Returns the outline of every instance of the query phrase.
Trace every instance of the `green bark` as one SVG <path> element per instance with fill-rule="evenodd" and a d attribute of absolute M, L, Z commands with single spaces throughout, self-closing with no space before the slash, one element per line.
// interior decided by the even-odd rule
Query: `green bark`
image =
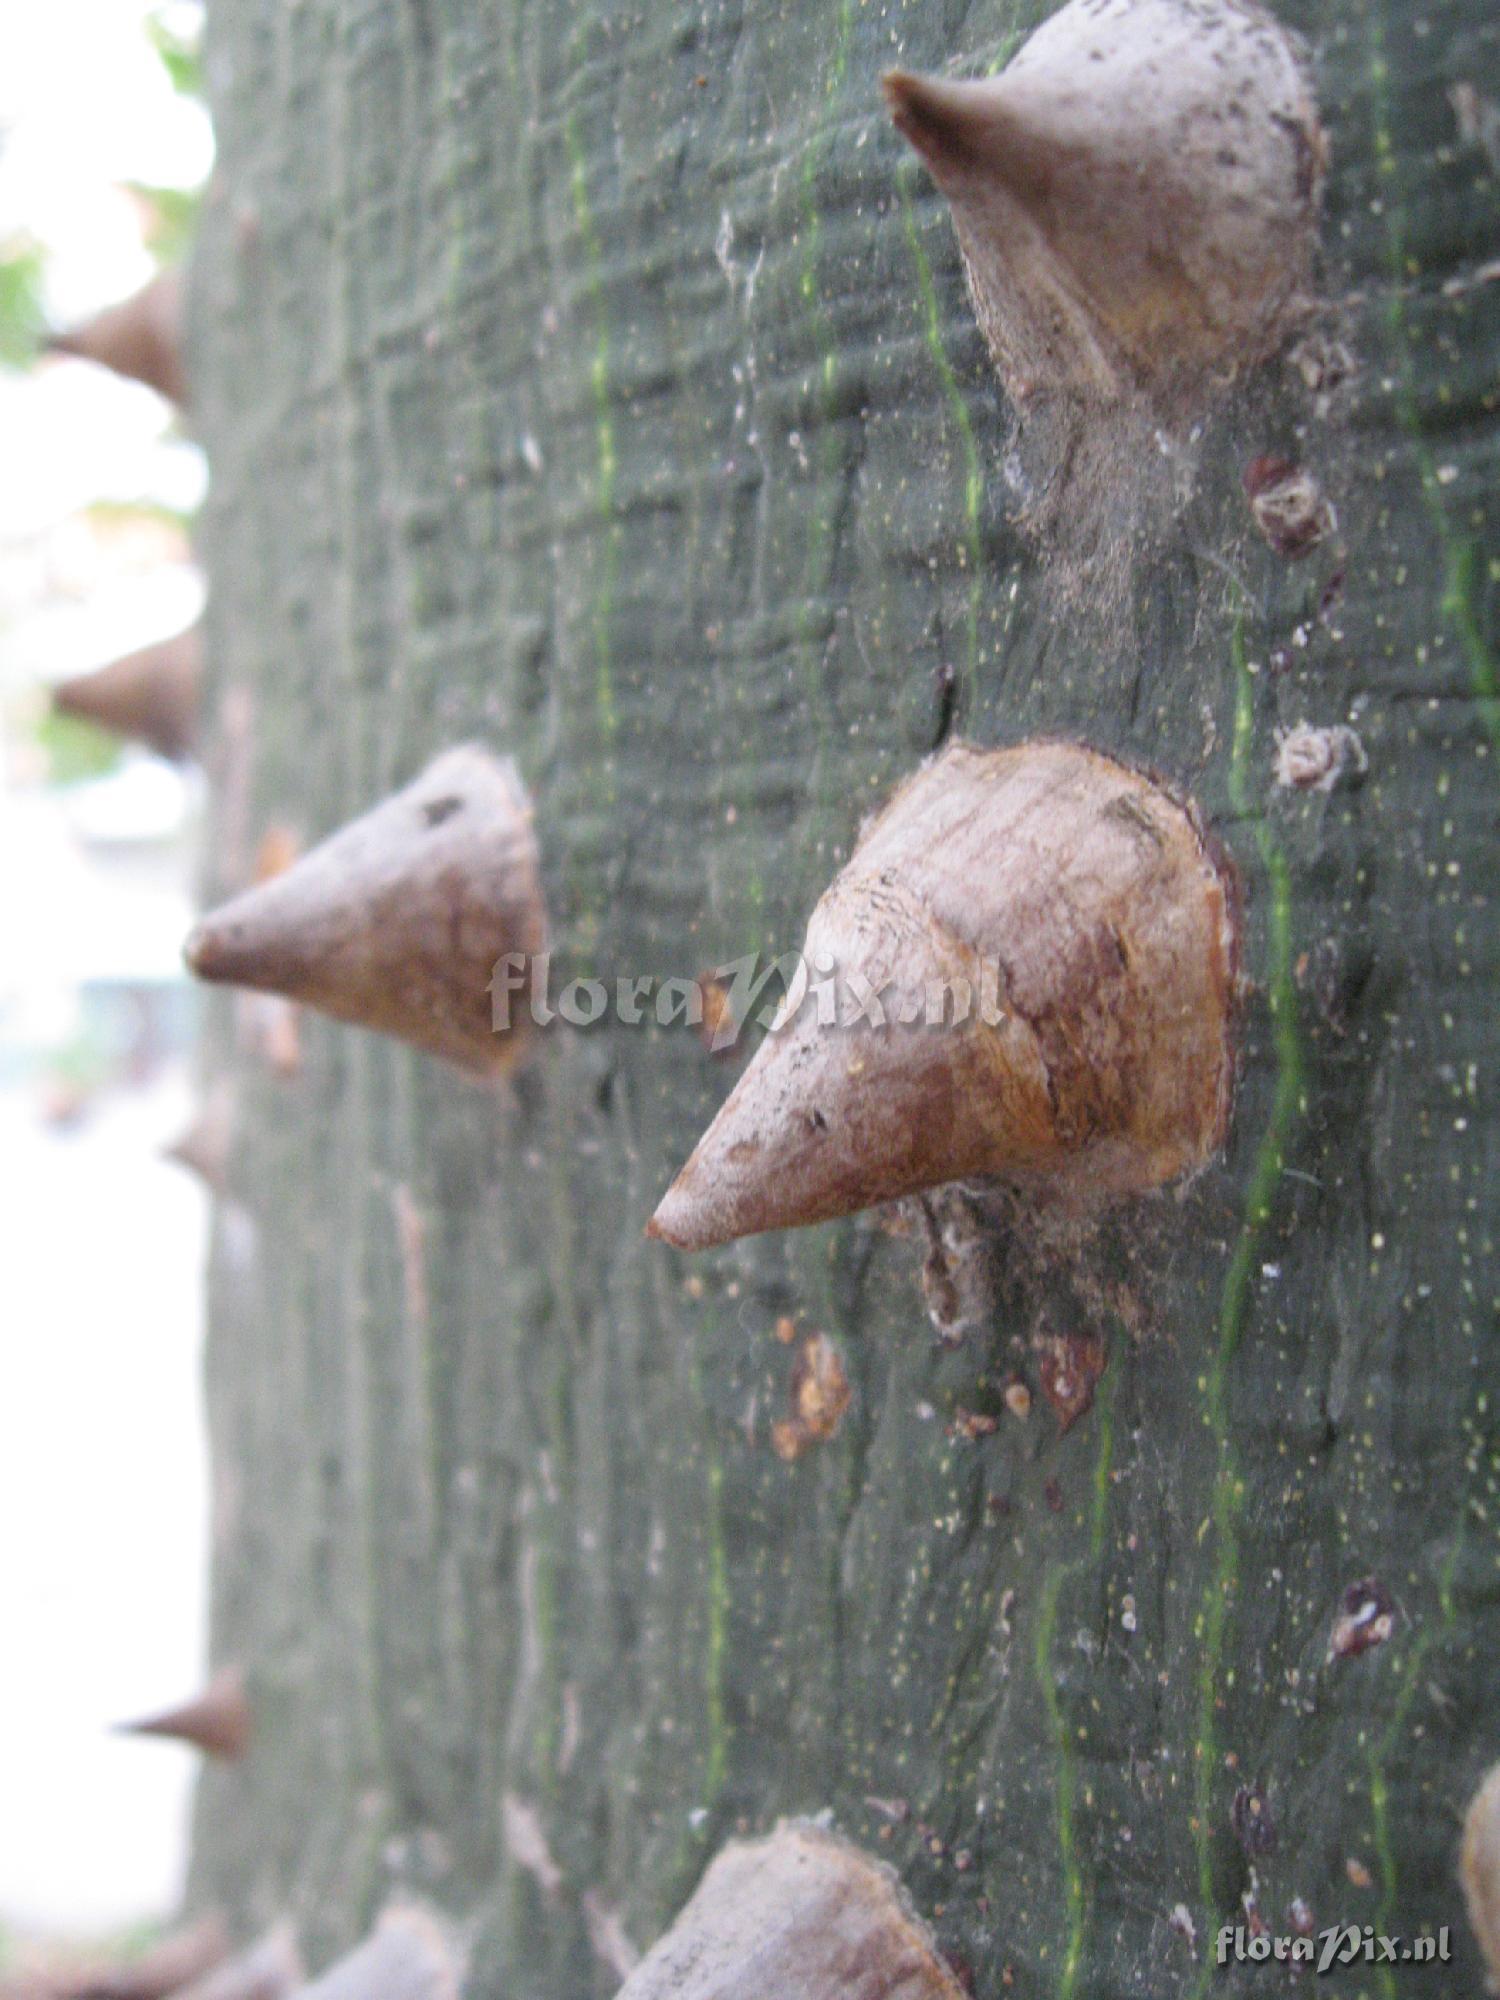
<path fill-rule="evenodd" d="M 350 1942 L 398 1886 L 478 1921 L 472 1991 L 573 1999 L 614 1984 L 589 1942 L 584 1895 L 649 1945 L 731 1833 L 820 1808 L 895 1864 L 982 1997 L 1268 1992 L 1275 1972 L 1207 1963 L 1252 1870 L 1229 1825 L 1237 1785 L 1265 1787 L 1278 1840 L 1254 1865 L 1271 1930 L 1300 1895 L 1317 1920 L 1454 1928 L 1450 1973 L 1375 1966 L 1318 1983 L 1351 1996 L 1478 1990 L 1454 1875 L 1458 1813 L 1500 1744 L 1492 1714 L 1500 1609 L 1495 1517 L 1493 920 L 1484 865 L 1496 801 L 1494 369 L 1500 287 L 1475 278 L 1494 246 L 1495 172 L 1456 128 L 1447 87 L 1494 78 L 1500 29 L 1476 0 L 1299 2 L 1332 144 L 1324 279 L 1357 370 L 1323 412 L 1280 364 L 1236 393 L 1203 442 L 1195 496 L 1115 617 L 1066 606 L 1010 518 L 1008 414 L 972 323 L 948 216 L 880 110 L 880 69 L 999 61 L 1039 15 L 1029 4 L 551 7 L 522 0 L 213 0 L 207 68 L 221 155 L 195 268 L 195 414 L 213 461 L 204 531 L 219 747 L 210 893 L 239 884 L 253 835 L 273 818 L 319 836 L 465 737 L 514 753 L 535 795 L 559 954 L 574 970 L 691 975 L 745 952 L 790 950 L 867 810 L 955 724 L 982 743 L 1061 732 L 1147 762 L 1193 793 L 1245 875 L 1250 998 L 1240 1099 L 1223 1163 L 1116 1222 L 1080 1274 L 1012 1262 L 991 1336 L 937 1353 L 917 1283 L 918 1250 L 867 1217 L 686 1260 L 641 1238 L 646 1216 L 736 1074 L 683 1030 L 556 1032 L 499 1098 L 390 1043 L 309 1021 L 300 1080 L 277 1080 L 236 1047 L 227 1002 L 206 1009 L 211 1063 L 238 1078 L 240 1131 L 212 1261 L 208 1380 L 216 1475 L 214 1649 L 248 1666 L 263 1723 L 252 1761 L 202 1784 L 191 1892 L 251 1925 L 290 1908 L 315 1964 Z M 1111 1341 L 1096 1407 L 1062 1439 L 1044 1402 L 975 1443 L 946 1435 L 956 1407 L 991 1409 L 1035 1336 L 1091 1316 Z M 1292 566 L 1254 534 L 1239 472 L 1266 449 L 1313 464 L 1337 504 L 1341 541 Z M 840 1344 L 856 1394 L 838 1437 L 788 1467 L 768 1447 L 791 1372 L 779 1314 Z M 1274 730 L 1303 720 L 1358 728 L 1369 776 L 1328 796 L 1273 787 Z M 1393 1638 L 1359 1658 L 1325 1659 L 1342 1590 L 1374 1574 L 1400 1605 Z M 564 1880 L 552 1897 L 502 1836 L 506 1794 L 534 1809 Z M 893 1831 L 867 1796 L 910 1802 Z M 1198 1956 L 1167 1920 L 1191 1912 Z"/>

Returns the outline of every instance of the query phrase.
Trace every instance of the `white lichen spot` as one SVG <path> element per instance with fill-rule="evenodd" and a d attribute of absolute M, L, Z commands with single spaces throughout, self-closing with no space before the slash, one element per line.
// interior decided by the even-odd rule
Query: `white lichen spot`
<path fill-rule="evenodd" d="M 1276 783 L 1287 789 L 1331 792 L 1342 780 L 1360 777 L 1368 770 L 1368 759 L 1357 733 L 1345 724 L 1320 729 L 1304 722 L 1289 730 L 1276 733 Z"/>

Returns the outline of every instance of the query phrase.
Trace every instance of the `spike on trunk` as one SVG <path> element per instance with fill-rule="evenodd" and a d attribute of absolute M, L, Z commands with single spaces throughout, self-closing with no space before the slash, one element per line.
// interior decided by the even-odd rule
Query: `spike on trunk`
<path fill-rule="evenodd" d="M 303 1990 L 303 2000 L 457 2000 L 462 1970 L 462 1958 L 447 1931 L 428 1913 L 410 1904 L 387 1908 L 372 1935 Z"/>
<path fill-rule="evenodd" d="M 1500 1764 L 1491 1768 L 1470 1802 L 1465 1818 L 1460 1860 L 1460 1872 L 1471 1928 L 1484 1956 L 1490 1992 L 1500 1994 Z"/>
<path fill-rule="evenodd" d="M 186 1129 L 163 1150 L 163 1156 L 193 1173 L 214 1193 L 222 1192 L 226 1181 L 234 1127 L 234 1095 L 227 1085 L 219 1084 L 209 1091 Z"/>
<path fill-rule="evenodd" d="M 165 2000 L 209 1976 L 228 1956 L 231 1941 L 224 1921 L 216 1912 L 172 1933 L 137 1956 L 113 1959 L 55 1960 L 26 1965 L 0 1978 L 0 2000 Z"/>
<path fill-rule="evenodd" d="M 122 1726 L 123 1733 L 169 1737 L 189 1743 L 211 1757 L 230 1762 L 239 1762 L 249 1750 L 253 1729 L 253 1717 L 242 1673 L 235 1667 L 227 1667 L 216 1674 L 203 1693 L 182 1705 Z"/>
<path fill-rule="evenodd" d="M 949 199 L 978 318 L 1002 378 L 1013 397 L 1053 390 L 1111 402 L 1136 391 L 1200 390 L 1273 352 L 1307 300 L 1325 148 L 1310 85 L 1297 47 L 1269 14 L 1243 0 L 1208 9 L 1182 0 L 1072 0 L 1032 35 L 1001 75 L 975 81 L 891 74 L 883 81 L 891 116 Z"/>
<path fill-rule="evenodd" d="M 674 1924 L 620 1988 L 616 2000 L 799 2000 L 967 2000 L 962 1988 L 939 1955 L 930 1934 L 914 1914 L 893 1871 L 814 1824 L 786 1821 L 766 1840 L 728 1845 L 718 1856 Z"/>
<path fill-rule="evenodd" d="M 278 1924 L 251 1948 L 220 1964 L 179 1991 L 174 2000 L 286 2000 L 304 1984 L 303 1967 L 290 1923 Z"/>
<path fill-rule="evenodd" d="M 1230 1100 L 1236 955 L 1233 882 L 1207 850 L 1194 814 L 1163 788 L 1106 755 L 1068 743 L 1039 743 L 988 753 L 957 744 L 921 770 L 877 817 L 811 917 L 802 958 L 828 980 L 787 998 L 782 1015 L 653 1216 L 647 1233 L 695 1250 L 761 1231 L 816 1222 L 981 1174 L 1058 1190 L 1085 1204 L 1146 1190 L 1201 1166 L 1222 1141 Z"/>
<path fill-rule="evenodd" d="M 182 283 L 180 271 L 172 270 L 161 273 L 135 294 L 78 327 L 52 335 L 47 344 L 52 352 L 93 361 L 117 374 L 146 384 L 179 408 L 185 409 L 190 401 L 184 357 Z"/>
<path fill-rule="evenodd" d="M 416 780 L 271 878 L 247 890 L 205 918 L 186 944 L 187 963 L 200 979 L 277 993 L 347 1022 L 394 1035 L 483 1077 L 504 1073 L 519 1050 L 524 1026 L 492 1005 L 491 987 L 497 964 L 510 953 L 526 958 L 545 949 L 546 926 L 530 806 L 514 765 L 471 746 L 442 754 Z"/>
<path fill-rule="evenodd" d="M 166 758 L 182 761 L 192 753 L 197 733 L 203 671 L 202 627 L 196 625 L 170 638 L 127 655 L 94 671 L 59 683 L 52 692 L 53 707 L 59 712 L 91 723 L 114 735 L 142 741 Z"/>

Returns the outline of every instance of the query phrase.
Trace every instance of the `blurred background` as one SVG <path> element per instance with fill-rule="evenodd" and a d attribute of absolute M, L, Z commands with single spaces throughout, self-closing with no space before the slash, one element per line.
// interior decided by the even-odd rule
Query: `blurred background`
<path fill-rule="evenodd" d="M 193 1117 L 188 996 L 178 954 L 190 917 L 196 770 L 52 710 L 52 685 L 183 630 L 200 609 L 189 535 L 206 472 L 182 419 L 159 394 L 88 360 L 44 351 L 47 333 L 82 324 L 181 259 L 213 148 L 199 87 L 200 7 L 189 0 L 54 0 L 0 11 L 0 1180 L 4 1187 L 0 1320 L 0 1972 L 43 1937 L 99 1943 L 165 1917 L 181 1891 L 193 1756 L 184 1746 L 111 1735 L 111 1723 L 176 1702 L 203 1679 L 207 1509 L 198 1362 L 206 1198 L 198 1181 L 162 1154 Z"/>

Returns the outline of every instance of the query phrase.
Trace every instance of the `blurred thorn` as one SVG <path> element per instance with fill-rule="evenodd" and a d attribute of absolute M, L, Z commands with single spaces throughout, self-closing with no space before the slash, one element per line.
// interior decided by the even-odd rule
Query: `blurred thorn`
<path fill-rule="evenodd" d="M 191 1121 L 182 1133 L 163 1149 L 162 1156 L 196 1174 L 214 1194 L 222 1193 L 225 1187 L 234 1126 L 234 1096 L 230 1086 L 222 1081 L 207 1092 Z"/>
<path fill-rule="evenodd" d="M 461 1956 L 450 1936 L 429 1913 L 412 1905 L 389 1906 L 371 1936 L 301 1991 L 301 2000 L 457 2000 L 462 1970 Z"/>
<path fill-rule="evenodd" d="M 187 965 L 199 979 L 283 996 L 341 1021 L 396 1036 L 484 1080 L 504 1075 L 525 1040 L 530 1018 L 509 1005 L 517 986 L 495 987 L 502 961 L 525 982 L 525 968 L 546 953 L 546 921 L 531 806 L 514 763 L 470 744 L 444 752 L 411 782 L 292 862 L 205 915 L 184 945 Z"/>
<path fill-rule="evenodd" d="M 238 1763 L 249 1749 L 253 1719 L 241 1669 L 231 1665 L 219 1671 L 200 1695 L 177 1707 L 143 1719 L 119 1725 L 120 1733 L 172 1737 L 192 1744 L 211 1757 Z"/>
<path fill-rule="evenodd" d="M 62 681 L 52 691 L 53 710 L 91 723 L 115 735 L 143 741 L 165 758 L 180 761 L 192 754 L 197 731 L 203 664 L 202 627 L 196 624 L 170 638 L 124 656 L 96 670 Z"/>
<path fill-rule="evenodd" d="M 122 376 L 145 383 L 182 410 L 189 402 L 182 330 L 182 286 L 180 270 L 162 271 L 141 290 L 78 327 L 51 335 L 44 345 L 53 353 L 90 360 Z"/>
<path fill-rule="evenodd" d="M 771 2000 L 951 2000 L 968 2000 L 965 1989 L 908 1903 L 893 1871 L 815 1823 L 783 1821 L 769 1837 L 754 1841 L 735 1841 L 720 1850 L 677 1919 L 618 1990 L 617 2000 Z"/>
<path fill-rule="evenodd" d="M 214 1913 L 170 1935 L 136 1957 L 107 1960 L 42 1962 L 17 1969 L 0 1979 L 0 2000 L 161 2000 L 202 1979 L 227 1958 L 231 1944 L 224 1920 Z"/>
<path fill-rule="evenodd" d="M 283 1921 L 245 1951 L 221 1963 L 176 1994 L 175 2000 L 284 2000 L 304 1984 L 305 1975 L 291 1923 Z"/>

